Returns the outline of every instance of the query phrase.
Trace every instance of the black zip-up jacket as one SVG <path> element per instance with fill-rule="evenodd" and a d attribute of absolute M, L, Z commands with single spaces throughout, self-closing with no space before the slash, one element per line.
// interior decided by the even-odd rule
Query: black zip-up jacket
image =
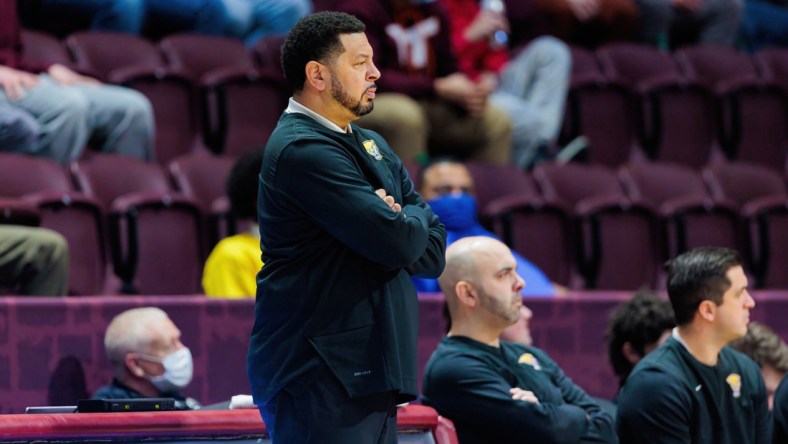
<path fill-rule="evenodd" d="M 620 391 L 618 398 L 618 430 L 621 443 L 656 444 L 690 443 L 697 444 L 761 444 L 771 442 L 772 424 L 765 387 L 759 368 L 749 357 L 728 347 L 721 349 L 716 366 L 708 366 L 697 361 L 679 341 L 671 337 L 658 349 L 650 353 L 638 363 Z"/>
<path fill-rule="evenodd" d="M 248 357 L 248 371 L 255 403 L 264 403 L 284 387 L 296 395 L 318 375 L 324 364 L 334 373 L 352 398 L 394 390 L 400 403 L 417 396 L 418 300 L 409 275 L 436 277 L 443 271 L 446 234 L 443 226 L 415 190 L 405 168 L 381 136 L 353 125 L 351 133 L 334 132 L 303 113 L 284 113 L 266 145 L 260 177 L 258 210 L 264 266 L 258 276 L 255 316 Z M 374 191 L 383 187 L 403 208 L 395 213 Z"/>

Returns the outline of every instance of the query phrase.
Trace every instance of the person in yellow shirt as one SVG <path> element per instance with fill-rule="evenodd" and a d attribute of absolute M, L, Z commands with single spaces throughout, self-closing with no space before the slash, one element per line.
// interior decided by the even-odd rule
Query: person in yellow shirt
<path fill-rule="evenodd" d="M 226 186 L 226 192 L 230 200 L 231 212 L 237 218 L 239 227 L 248 227 L 237 234 L 223 239 L 214 248 L 207 260 L 204 269 L 202 283 L 205 294 L 210 297 L 223 298 L 239 298 L 254 297 L 256 290 L 256 275 L 263 266 L 259 230 L 257 223 L 257 201 L 258 177 L 262 160 L 262 150 L 257 150 L 240 157 L 229 174 Z"/>

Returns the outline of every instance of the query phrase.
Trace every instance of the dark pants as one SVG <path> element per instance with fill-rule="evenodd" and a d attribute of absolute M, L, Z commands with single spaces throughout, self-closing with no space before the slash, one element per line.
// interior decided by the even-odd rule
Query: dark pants
<path fill-rule="evenodd" d="M 293 394 L 286 388 L 278 392 L 268 403 L 258 406 L 273 443 L 326 443 L 393 444 L 397 442 L 395 397 L 393 392 L 351 399 L 334 375 L 327 368 L 302 393 Z"/>

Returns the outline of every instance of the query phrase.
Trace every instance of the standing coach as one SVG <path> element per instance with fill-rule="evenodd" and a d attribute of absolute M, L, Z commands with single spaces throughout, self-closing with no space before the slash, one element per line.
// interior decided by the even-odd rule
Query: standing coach
<path fill-rule="evenodd" d="M 248 358 L 248 371 L 254 398 L 274 443 L 396 443 L 396 404 L 416 398 L 417 391 L 418 300 L 409 276 L 437 277 L 443 269 L 446 233 L 441 223 L 415 191 L 404 166 L 381 136 L 350 123 L 372 111 L 376 80 L 380 77 L 362 23 L 350 14 L 324 12 L 307 16 L 292 28 L 282 48 L 282 64 L 285 77 L 295 92 L 266 146 L 259 182 L 258 211 L 264 266 L 259 274 L 254 322 Z"/>

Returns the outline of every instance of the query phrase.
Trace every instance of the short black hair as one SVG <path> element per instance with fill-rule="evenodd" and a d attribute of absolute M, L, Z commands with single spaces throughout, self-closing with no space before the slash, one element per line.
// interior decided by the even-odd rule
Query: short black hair
<path fill-rule="evenodd" d="M 721 247 L 700 247 L 683 253 L 667 263 L 668 280 L 667 285 L 669 298 L 675 314 L 677 325 L 686 325 L 692 321 L 699 305 L 705 300 L 709 300 L 721 306 L 723 295 L 732 284 L 726 275 L 731 268 L 742 265 L 741 257 L 737 251 Z"/>
<path fill-rule="evenodd" d="M 428 170 L 437 165 L 444 164 L 457 165 L 461 165 L 465 166 L 466 164 L 458 158 L 453 156 L 447 155 L 440 155 L 442 156 L 431 157 L 424 165 L 419 168 L 418 175 L 418 182 L 420 189 L 424 184 L 424 179 Z"/>
<path fill-rule="evenodd" d="M 281 62 L 284 75 L 290 86 L 296 91 L 301 91 L 306 80 L 305 67 L 308 62 L 313 61 L 328 64 L 345 51 L 340 39 L 340 35 L 365 32 L 365 24 L 355 17 L 346 13 L 329 11 L 325 11 L 308 15 L 295 24 L 288 33 L 281 50 Z"/>
<path fill-rule="evenodd" d="M 608 357 L 615 373 L 619 377 L 622 384 L 634 367 L 624 355 L 622 349 L 623 345 L 628 342 L 637 353 L 644 357 L 646 347 L 656 343 L 666 330 L 672 329 L 675 325 L 675 320 L 672 308 L 669 302 L 650 290 L 641 289 L 637 291 L 631 299 L 617 306 L 610 316 L 606 337 L 608 350 Z"/>
<path fill-rule="evenodd" d="M 225 189 L 230 202 L 231 211 L 236 217 L 253 219 L 257 219 L 257 199 L 259 183 L 259 175 L 261 170 L 263 150 L 257 149 L 243 155 L 237 160 L 228 176 Z"/>

